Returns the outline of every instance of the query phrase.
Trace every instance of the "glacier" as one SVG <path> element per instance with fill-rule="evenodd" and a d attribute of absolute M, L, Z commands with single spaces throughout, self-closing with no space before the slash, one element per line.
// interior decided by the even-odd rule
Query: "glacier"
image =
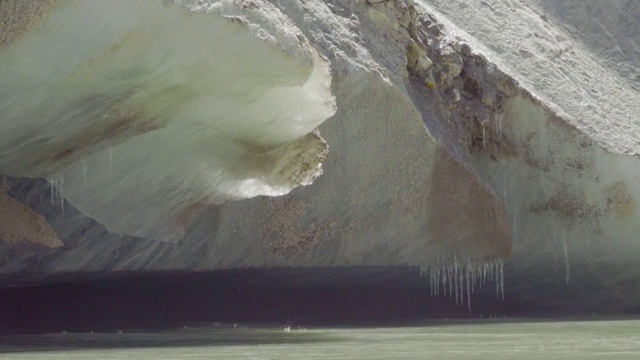
<path fill-rule="evenodd" d="M 640 53 L 632 35 L 640 22 L 640 1 L 629 0 L 606 8 L 594 1 L 337 0 L 294 2 L 282 0 L 40 1 L 29 7 L 17 0 L 0 3 L 4 37 L 0 43 L 0 188 L 0 205 L 19 209 L 23 216 L 0 224 L 0 273 L 7 284 L 41 282 L 58 274 L 136 271 L 345 267 L 343 279 L 349 279 L 349 267 L 411 266 L 423 272 L 434 296 L 448 295 L 467 307 L 477 286 L 491 280 L 503 301 L 546 309 L 632 309 L 639 297 L 637 257 L 640 217 L 636 204 L 640 197 L 638 151 L 640 144 Z M 16 222 L 29 230 L 36 221 L 45 241 L 37 241 L 38 231 L 20 231 L 6 224 Z"/>
<path fill-rule="evenodd" d="M 208 205 L 260 195 L 281 195 L 302 184 L 308 184 L 321 173 L 320 163 L 326 157 L 327 145 L 313 129 L 335 112 L 335 103 L 330 91 L 329 65 L 303 37 L 287 27 L 286 19 L 274 19 L 282 28 L 263 29 L 233 15 L 235 8 L 229 4 L 202 9 L 192 6 L 187 11 L 177 5 L 155 1 L 78 1 L 67 4 L 51 5 L 40 25 L 4 47 L 0 61 L 0 110 L 3 114 L 2 123 L 0 167 L 4 175 L 49 178 L 64 199 L 114 232 L 166 241 L 180 240 L 194 210 Z M 7 16 L 27 16 L 18 12 Z"/>

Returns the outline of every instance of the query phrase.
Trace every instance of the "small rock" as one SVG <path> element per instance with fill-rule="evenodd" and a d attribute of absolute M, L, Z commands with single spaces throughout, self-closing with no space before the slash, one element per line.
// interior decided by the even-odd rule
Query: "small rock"
<path fill-rule="evenodd" d="M 460 52 L 463 56 L 467 57 L 471 57 L 472 56 L 472 52 L 470 46 L 466 43 L 462 42 L 460 46 Z"/>
<path fill-rule="evenodd" d="M 409 14 L 410 13 L 406 12 L 405 13 L 398 17 L 398 21 L 401 26 L 405 28 L 407 28 L 409 27 L 411 23 L 411 19 Z"/>
<path fill-rule="evenodd" d="M 454 88 L 453 91 L 453 101 L 455 102 L 459 102 L 461 99 L 460 91 L 456 88 Z"/>
<path fill-rule="evenodd" d="M 481 54 L 476 54 L 475 59 L 477 64 L 481 66 L 484 66 L 488 64 L 488 62 L 485 56 Z"/>
<path fill-rule="evenodd" d="M 437 35 L 441 34 L 442 28 L 439 24 L 432 23 L 432 24 L 427 27 L 427 32 L 432 35 Z"/>
<path fill-rule="evenodd" d="M 469 77 L 464 81 L 463 88 L 463 93 L 465 97 L 472 99 L 476 99 L 481 100 L 483 97 L 483 91 L 482 87 L 476 78 Z"/>
<path fill-rule="evenodd" d="M 379 4 L 384 2 L 387 0 L 366 0 L 367 4 L 371 4 L 371 5 L 375 4 Z"/>
<path fill-rule="evenodd" d="M 413 39 L 417 39 L 418 37 L 418 29 L 415 22 L 410 22 L 410 23 L 407 29 L 411 38 Z"/>
<path fill-rule="evenodd" d="M 407 12 L 408 9 L 406 4 L 401 0 L 394 0 L 394 2 L 393 3 L 396 10 L 403 14 Z"/>
<path fill-rule="evenodd" d="M 488 88 L 483 92 L 482 101 L 483 105 L 487 106 L 485 107 L 490 107 L 494 105 L 496 96 L 496 92 L 494 89 Z"/>
<path fill-rule="evenodd" d="M 447 70 L 448 74 L 455 78 L 460 74 L 464 66 L 464 62 L 458 53 L 450 46 L 446 46 L 441 50 L 440 54 L 442 63 Z"/>
<path fill-rule="evenodd" d="M 417 11 L 414 5 L 413 6 L 412 4 L 408 6 L 408 11 L 410 15 L 411 21 L 416 21 L 418 16 Z"/>
<path fill-rule="evenodd" d="M 426 56 L 421 56 L 418 58 L 416 66 L 417 70 L 418 70 L 422 72 L 426 71 L 432 66 L 432 62 L 430 58 L 429 58 L 425 55 Z"/>
<path fill-rule="evenodd" d="M 448 88 L 454 85 L 454 78 L 450 75 L 446 73 L 442 73 L 444 74 L 441 74 L 439 81 L 441 85 Z"/>
<path fill-rule="evenodd" d="M 416 42 L 412 40 L 411 40 L 409 44 L 407 46 L 407 68 L 409 69 L 413 69 L 417 64 L 417 62 L 420 57 L 420 50 Z"/>

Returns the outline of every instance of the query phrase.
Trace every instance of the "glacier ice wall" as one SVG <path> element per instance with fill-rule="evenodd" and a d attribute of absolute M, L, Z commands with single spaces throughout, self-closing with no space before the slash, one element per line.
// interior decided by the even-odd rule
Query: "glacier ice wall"
<path fill-rule="evenodd" d="M 583 44 L 591 35 L 573 33 L 583 22 L 558 24 L 563 9 L 549 10 L 542 1 L 355 1 L 337 0 L 293 2 L 283 0 L 185 1 L 132 4 L 126 6 L 158 9 L 147 21 L 167 16 L 178 26 L 158 44 L 204 20 L 202 27 L 235 28 L 232 38 L 247 36 L 246 57 L 226 64 L 233 75 L 214 97 L 223 97 L 227 87 L 251 96 L 254 86 L 272 89 L 274 78 L 264 78 L 264 69 L 248 74 L 242 66 L 269 64 L 291 90 L 279 103 L 296 118 L 319 106 L 308 125 L 273 144 L 262 143 L 297 122 L 232 122 L 238 133 L 222 133 L 212 142 L 203 139 L 203 126 L 183 127 L 178 124 L 210 124 L 195 115 L 222 112 L 220 102 L 193 102 L 166 72 L 155 71 L 150 78 L 176 85 L 158 102 L 151 130 L 128 137 L 130 128 L 98 142 L 87 141 L 86 152 L 70 151 L 64 160 L 39 167 L 27 164 L 21 154 L 40 154 L 32 142 L 41 135 L 25 128 L 20 141 L 10 135 L 3 138 L 13 142 L 0 157 L 4 175 L 47 176 L 69 202 L 63 210 L 49 201 L 49 185 L 43 181 L 12 178 L 6 193 L 45 217 L 65 245 L 47 253 L 0 246 L 1 272 L 10 274 L 28 271 L 47 273 L 134 270 L 202 270 L 234 268 L 310 267 L 411 265 L 425 269 L 433 282 L 453 281 L 432 290 L 459 289 L 456 298 L 469 305 L 468 289 L 487 267 L 500 270 L 498 290 L 504 281 L 504 300 L 554 307 L 629 307 L 640 295 L 637 261 L 640 188 L 637 184 L 638 92 L 628 71 L 614 68 Z M 326 146 L 311 130 L 330 115 L 318 128 L 333 151 L 323 164 L 324 174 L 311 185 L 278 197 L 259 197 L 216 205 L 216 199 L 234 199 L 261 188 L 272 195 L 286 193 L 276 186 L 283 173 L 294 174 L 295 183 L 307 183 L 317 172 L 296 172 L 298 160 L 308 164 L 300 168 L 314 170 L 316 162 L 303 159 L 324 157 Z M 148 84 L 142 80 L 122 104 L 147 98 Z M 174 101 L 188 111 L 179 121 L 160 121 L 177 109 L 162 104 Z M 209 72 L 196 72 L 194 81 L 206 93 L 209 89 Z M 166 59 L 172 65 L 199 59 L 169 52 Z M 133 50 L 150 55 L 159 50 L 147 39 Z M 275 46 L 276 55 L 255 61 L 251 53 Z M 301 109 L 295 106 L 311 87 L 309 94 L 323 94 Z M 177 239 L 185 228 L 184 240 L 174 244 L 152 241 L 149 235 Z M 0 58 L 29 41 L 25 35 L 0 52 Z M 109 231 L 120 226 L 144 238 L 118 236 Z M 52 105 L 14 108 L 34 112 L 57 108 Z M 192 47 L 179 41 L 175 49 L 200 49 L 201 35 Z M 211 162 L 228 173 L 211 176 Z M 255 113 L 270 115 L 275 109 L 259 107 Z M 84 216 L 104 211 L 97 222 Z M 96 88 L 117 82 L 102 78 Z M 447 274 L 457 268 L 466 280 Z M 236 114 L 243 114 L 249 103 L 241 103 Z M 249 141 L 235 141 L 237 134 L 245 134 Z M 335 95 L 335 114 L 327 91 Z M 43 124 L 43 133 L 58 133 Z M 138 227 L 156 222 L 160 228 Z M 44 144 L 63 145 L 67 139 Z M 191 172 L 195 160 L 200 171 Z"/>
<path fill-rule="evenodd" d="M 409 94 L 414 83 L 430 91 L 413 72 L 426 72 L 431 65 L 415 29 L 422 26 L 415 7 L 372 6 L 362 3 L 235 1 L 181 1 L 176 4 L 156 4 L 158 15 L 179 17 L 176 27 L 187 28 L 200 21 L 208 27 L 211 19 L 238 31 L 248 26 L 250 34 L 239 32 L 227 36 L 245 36 L 255 42 L 247 53 L 254 54 L 263 43 L 252 38 L 274 32 L 280 37 L 263 37 L 267 43 L 282 47 L 288 63 L 276 63 L 297 87 L 327 85 L 325 61 L 315 61 L 313 48 L 331 64 L 331 92 L 335 97 L 336 114 L 319 126 L 333 153 L 324 163 L 325 174 L 312 185 L 279 197 L 261 197 L 211 206 L 201 187 L 182 181 L 186 175 L 204 177 L 209 169 L 203 166 L 198 173 L 188 172 L 189 161 L 201 160 L 203 149 L 220 149 L 233 134 L 225 134 L 215 143 L 179 142 L 190 134 L 202 134 L 202 126 L 192 130 L 172 123 L 118 143 L 109 142 L 86 159 L 81 156 L 48 177 L 68 202 L 62 210 L 57 193 L 51 205 L 49 187 L 41 181 L 12 180 L 7 193 L 45 213 L 65 245 L 50 258 L 42 253 L 11 250 L 3 271 L 81 272 L 85 271 L 197 269 L 290 266 L 393 265 L 403 264 L 422 266 L 455 258 L 480 262 L 506 258 L 511 253 L 510 234 L 505 208 L 496 193 L 485 184 L 467 160 L 456 155 L 425 127 L 425 118 L 432 122 L 446 121 L 436 109 L 422 106 Z M 219 157 L 240 174 L 249 169 L 262 174 L 261 166 L 269 163 L 270 148 L 244 142 L 234 146 L 249 146 L 241 157 L 229 149 Z M 279 160 L 274 169 L 314 154 L 303 138 L 276 148 Z M 172 231 L 176 239 L 180 228 L 164 210 L 180 220 L 194 216 L 183 241 L 168 245 L 151 241 L 149 233 Z M 259 87 L 274 80 L 262 68 L 246 77 L 239 73 L 232 83 L 243 92 L 248 84 Z M 225 182 L 225 178 L 208 176 L 219 190 L 227 184 L 228 193 L 243 190 L 242 184 Z M 246 123 L 248 135 L 266 133 L 274 123 Z M 296 91 L 284 102 L 282 111 L 296 111 L 302 91 Z M 230 71 L 243 72 L 233 67 L 257 59 L 253 56 L 227 64 Z M 333 111 L 328 95 L 318 99 L 320 108 Z M 144 177 L 147 165 L 152 176 L 178 169 L 171 177 Z M 126 229 L 119 234 L 134 234 L 144 238 L 118 237 L 113 232 L 119 225 Z M 176 143 L 194 157 L 183 157 L 169 145 Z M 200 202 L 175 202 L 186 193 Z M 286 43 L 311 44 L 306 52 Z M 17 167 L 3 174 L 23 176 Z M 304 114 L 316 115 L 311 106 L 303 106 Z M 192 110 L 219 111 L 218 107 L 201 107 Z M 163 159 L 146 165 L 159 152 Z M 81 217 L 90 214 L 97 223 Z M 307 55 L 289 57 L 299 51 Z M 177 215 L 176 204 L 184 207 Z M 152 75 L 163 79 L 162 71 Z M 146 6 L 144 2 L 126 6 Z M 27 36 L 14 44 L 27 42 Z M 147 223 L 161 226 L 149 229 Z M 315 133 L 305 136 L 316 140 Z M 258 157 L 248 150 L 261 152 Z M 198 80 L 208 74 L 198 73 Z"/>
<path fill-rule="evenodd" d="M 62 198 L 113 232 L 168 241 L 182 239 L 187 224 L 198 211 L 208 205 L 260 195 L 283 195 L 296 186 L 310 184 L 321 172 L 321 162 L 327 157 L 327 145 L 313 129 L 335 112 L 328 63 L 284 17 L 271 9 L 252 10 L 253 17 L 269 16 L 268 28 L 236 14 L 239 6 L 224 1 L 205 8 L 180 6 L 166 1 L 110 1 L 74 1 L 48 5 L 38 22 L 0 50 L 0 172 L 10 176 L 47 177 Z M 15 4 L 17 13 L 5 12 L 2 17 L 9 20 L 27 16 L 18 2 L 8 1 L 4 6 Z"/>

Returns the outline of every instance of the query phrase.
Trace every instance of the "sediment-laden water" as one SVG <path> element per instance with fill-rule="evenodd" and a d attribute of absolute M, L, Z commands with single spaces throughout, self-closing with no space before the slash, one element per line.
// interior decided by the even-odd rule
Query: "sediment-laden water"
<path fill-rule="evenodd" d="M 636 359 L 640 358 L 640 320 L 612 321 L 507 321 L 479 320 L 474 322 L 460 323 L 447 322 L 427 323 L 420 326 L 387 328 L 349 328 L 293 329 L 287 332 L 280 328 L 265 326 L 221 325 L 179 329 L 174 331 L 148 333 L 144 332 L 89 333 L 77 334 L 67 333 L 24 336 L 0 336 L 0 359 L 154 359 L 399 359 Z"/>

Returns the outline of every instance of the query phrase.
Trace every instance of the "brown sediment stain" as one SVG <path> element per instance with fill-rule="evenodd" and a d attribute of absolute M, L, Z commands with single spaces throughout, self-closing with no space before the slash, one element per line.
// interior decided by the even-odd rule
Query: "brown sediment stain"
<path fill-rule="evenodd" d="M 194 202 L 187 206 L 177 214 L 176 219 L 178 224 L 182 229 L 186 229 L 193 219 L 203 211 L 210 205 L 204 202 Z"/>
<path fill-rule="evenodd" d="M 240 157 L 238 162 L 241 164 L 246 164 L 247 167 L 253 169 L 266 173 L 273 168 L 276 159 L 273 153 L 279 149 L 278 145 L 270 144 L 260 144 L 244 139 L 239 139 L 235 142 L 245 150 Z"/>
<path fill-rule="evenodd" d="M 65 78 L 65 81 L 70 81 L 78 78 L 83 79 L 94 79 L 95 73 L 104 68 L 109 66 L 117 57 L 134 59 L 136 55 L 136 50 L 149 39 L 145 37 L 144 24 L 138 24 L 132 29 L 127 32 L 122 36 L 101 50 L 94 52 L 90 58 L 84 61 L 76 67 L 76 69 Z"/>
<path fill-rule="evenodd" d="M 311 224 L 303 228 L 299 226 L 307 208 L 305 202 L 284 197 L 271 198 L 266 196 L 263 200 L 264 215 L 260 228 L 261 238 L 274 238 L 265 244 L 264 251 L 274 259 L 282 263 L 294 264 L 302 254 L 311 250 L 322 242 L 340 238 L 341 234 L 335 231 L 336 221 L 330 222 L 319 225 Z"/>
<path fill-rule="evenodd" d="M 59 238 L 43 216 L 34 212 L 28 207 L 9 196 L 4 191 L 0 191 L 0 239 L 10 243 L 19 243 L 25 241 L 32 244 L 43 246 L 50 249 L 59 247 L 64 244 Z"/>
<path fill-rule="evenodd" d="M 56 5 L 66 0 L 0 0 L 0 50 L 10 45 L 27 33 L 46 17 L 46 16 Z"/>
<path fill-rule="evenodd" d="M 314 131 L 289 143 L 283 147 L 279 161 L 285 160 L 286 164 L 279 171 L 277 175 L 280 181 L 290 184 L 297 184 L 308 185 L 315 180 L 318 176 L 322 174 L 322 170 L 318 168 L 328 157 L 329 148 L 325 140 L 320 136 L 318 132 Z"/>
<path fill-rule="evenodd" d="M 51 151 L 39 154 L 30 160 L 35 165 L 45 164 L 53 161 L 66 164 L 76 161 L 85 151 L 91 151 L 93 146 L 103 142 L 108 141 L 112 144 L 125 140 L 126 138 L 135 136 L 155 130 L 161 127 L 153 121 L 155 119 L 148 118 L 140 111 L 131 111 L 129 112 L 117 112 L 112 116 L 108 116 L 92 123 L 63 141 Z"/>
<path fill-rule="evenodd" d="M 245 149 L 239 160 L 240 164 L 257 172 L 262 172 L 264 177 L 269 177 L 273 181 L 290 186 L 308 185 L 322 174 L 321 165 L 328 157 L 329 148 L 326 142 L 316 130 L 306 135 L 284 144 L 259 144 L 246 140 L 237 140 L 237 144 Z M 281 164 L 277 174 L 272 174 L 273 168 Z"/>
<path fill-rule="evenodd" d="M 490 260 L 507 258 L 512 253 L 512 238 L 509 220 L 503 202 L 472 173 L 462 164 L 450 156 L 444 149 L 437 149 L 437 157 L 434 165 L 429 198 L 432 205 L 431 216 L 428 220 L 431 235 L 428 239 L 430 247 L 437 244 L 442 245 L 444 253 L 464 259 Z"/>
<path fill-rule="evenodd" d="M 320 227 L 318 227 L 313 224 L 304 230 L 290 230 L 284 233 L 280 238 L 265 245 L 265 251 L 275 259 L 283 261 L 290 260 L 289 258 L 297 255 L 311 249 L 325 240 L 328 233 L 334 228 L 336 224 L 335 222 L 331 222 Z"/>
<path fill-rule="evenodd" d="M 514 142 L 505 136 L 502 136 L 489 126 L 484 126 L 476 124 L 472 127 L 467 127 L 467 133 L 466 146 L 469 154 L 474 155 L 480 154 L 486 152 L 495 160 L 502 159 L 514 158 L 520 155 L 517 147 Z"/>
<path fill-rule="evenodd" d="M 629 191 L 628 186 L 624 181 L 619 181 L 612 184 L 605 189 L 605 192 L 607 196 L 607 207 L 609 212 L 614 214 L 618 220 L 624 220 L 629 218 L 635 213 L 637 208 L 635 200 Z"/>
<path fill-rule="evenodd" d="M 552 211 L 565 220 L 574 221 L 580 218 L 594 213 L 594 207 L 588 204 L 585 198 L 572 193 L 567 187 L 566 189 L 559 191 L 555 194 L 547 201 L 543 203 L 532 205 L 527 209 L 533 213 L 539 214 L 547 211 Z"/>

